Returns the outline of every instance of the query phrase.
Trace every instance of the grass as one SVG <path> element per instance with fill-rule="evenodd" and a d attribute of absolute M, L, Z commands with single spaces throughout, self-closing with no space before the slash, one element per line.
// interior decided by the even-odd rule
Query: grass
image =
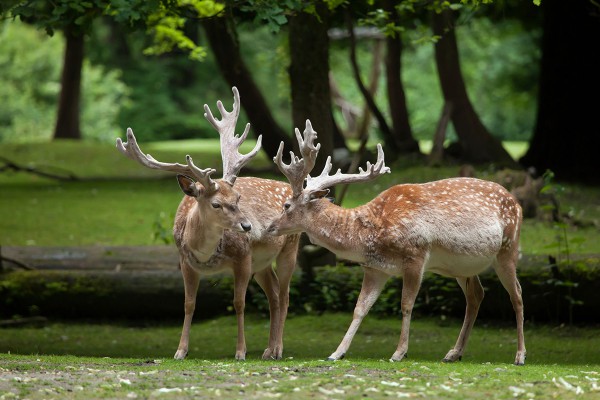
<path fill-rule="evenodd" d="M 181 331 L 179 325 L 149 325 L 141 327 L 110 324 L 76 324 L 52 323 L 43 328 L 3 329 L 0 344 L 0 393 L 12 393 L 21 398 L 67 397 L 72 398 L 98 398 L 153 397 L 161 394 L 169 397 L 246 398 L 290 397 L 295 398 L 355 398 L 416 397 L 460 399 L 467 398 L 583 398 L 575 392 L 581 390 L 585 396 L 600 395 L 600 338 L 594 329 L 526 325 L 527 363 L 523 368 L 511 365 L 516 348 L 514 327 L 477 322 L 462 362 L 445 364 L 439 361 L 453 344 L 460 327 L 459 321 L 442 321 L 415 318 L 412 325 L 409 358 L 398 364 L 386 361 L 395 349 L 399 335 L 399 319 L 366 317 L 345 359 L 335 362 L 323 361 L 336 347 L 350 321 L 350 315 L 333 313 L 320 316 L 291 316 L 287 321 L 284 360 L 263 362 L 259 358 L 267 339 L 268 324 L 266 318 L 248 316 L 246 334 L 249 350 L 246 362 L 235 362 L 233 358 L 236 327 L 233 315 L 195 323 L 192 329 L 190 354 L 185 362 L 171 360 Z"/>
<path fill-rule="evenodd" d="M 0 245 L 7 246 L 149 245 L 161 243 L 154 239 L 157 224 L 168 231 L 182 195 L 174 178 L 170 180 L 170 174 L 144 168 L 119 154 L 112 144 L 102 144 L 64 140 L 47 143 L 25 144 L 0 144 L 0 155 L 20 164 L 59 174 L 70 172 L 86 180 L 64 182 L 52 180 L 21 172 L 17 173 L 6 171 L 0 174 Z M 593 222 L 587 226 L 569 226 L 567 239 L 576 238 L 571 249 L 576 253 L 600 253 L 600 231 L 597 227 L 600 219 L 600 188 L 575 185 L 564 185 L 565 190 L 560 195 L 561 207 L 578 219 Z M 458 167 L 427 168 L 412 160 L 403 160 L 392 166 L 393 174 L 387 174 L 370 184 L 351 185 L 344 201 L 344 207 L 352 207 L 367 202 L 382 190 L 394 184 L 408 182 L 423 182 L 457 175 Z M 183 162 L 187 153 L 193 155 L 196 164 L 202 167 L 221 165 L 218 141 L 207 139 L 163 142 L 142 143 L 142 149 L 160 160 Z M 557 243 L 557 232 L 552 224 L 538 221 L 526 221 L 523 227 L 521 246 L 525 253 L 542 254 Z M 271 163 L 263 152 L 249 166 L 256 168 L 269 167 Z M 510 152 L 516 154 L 523 153 L 523 143 L 506 145 Z M 284 179 L 280 174 L 260 175 L 276 179 Z M 253 142 L 244 143 L 243 151 L 249 151 Z M 482 170 L 480 176 L 493 178 L 489 172 Z"/>

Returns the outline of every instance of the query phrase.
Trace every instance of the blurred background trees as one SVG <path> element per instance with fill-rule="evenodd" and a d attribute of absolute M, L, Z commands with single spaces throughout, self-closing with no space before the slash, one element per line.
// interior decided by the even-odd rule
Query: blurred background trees
<path fill-rule="evenodd" d="M 347 154 L 347 138 L 357 138 L 350 127 L 368 123 L 369 141 L 384 141 L 390 160 L 405 153 L 421 153 L 418 141 L 433 140 L 436 133 L 444 132 L 445 154 L 463 162 L 493 162 L 499 165 L 515 165 L 500 144 L 504 140 L 532 141 L 522 166 L 553 170 L 558 177 L 597 180 L 599 128 L 592 120 L 597 103 L 599 75 L 592 45 L 600 30 L 598 7 L 588 0 L 577 0 L 567 5 L 499 0 L 492 4 L 419 2 L 414 0 L 355 3 L 334 1 L 265 1 L 221 2 L 192 0 L 115 2 L 105 0 L 44 2 L 5 1 L 1 6 L 0 47 L 0 141 L 37 141 L 63 137 L 110 142 L 130 125 L 142 141 L 210 137 L 214 134 L 202 116 L 202 104 L 220 98 L 227 103 L 232 85 L 239 87 L 246 120 L 253 124 L 252 134 L 264 134 L 264 150 L 272 156 L 282 139 L 291 150 L 293 129 L 310 117 L 324 146 L 322 154 Z M 340 165 L 347 165 L 348 157 L 335 156 Z M 368 28 L 377 35 L 361 35 L 359 30 Z M 334 40 L 335 29 L 343 34 Z"/>

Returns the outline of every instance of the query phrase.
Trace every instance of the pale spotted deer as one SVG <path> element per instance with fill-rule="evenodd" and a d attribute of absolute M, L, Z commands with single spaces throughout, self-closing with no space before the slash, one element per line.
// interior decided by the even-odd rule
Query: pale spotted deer
<path fill-rule="evenodd" d="M 330 157 L 321 175 L 314 178 L 310 176 L 320 145 L 315 146 L 316 133 L 307 120 L 304 139 L 296 128 L 296 133 L 302 158 L 292 155 L 290 165 L 282 162 L 283 142 L 274 161 L 292 185 L 293 194 L 285 203 L 281 217 L 270 225 L 269 232 L 276 235 L 306 232 L 312 242 L 328 249 L 341 258 L 361 263 L 364 269 L 363 284 L 354 312 L 351 324 L 339 346 L 328 359 L 337 360 L 344 357 L 359 326 L 391 276 L 401 276 L 403 280 L 401 301 L 402 323 L 399 345 L 391 357 L 391 361 L 399 361 L 407 356 L 411 315 L 424 272 L 430 272 L 456 278 L 466 298 L 466 314 L 457 342 L 442 360 L 449 362 L 461 359 L 484 295 L 478 275 L 492 265 L 509 296 L 516 314 L 517 332 L 517 348 L 515 364 L 524 365 L 526 353 L 523 330 L 523 306 L 521 289 L 516 273 L 522 212 L 517 199 L 499 184 L 472 178 L 452 178 L 421 184 L 400 184 L 387 189 L 367 204 L 351 209 L 345 209 L 325 199 L 330 187 L 340 183 L 365 182 L 391 171 L 385 166 L 382 148 L 378 144 L 378 158 L 375 164 L 367 163 L 366 170 L 356 174 L 343 174 L 339 171 L 332 176 Z"/>
<path fill-rule="evenodd" d="M 199 169 L 188 154 L 186 164 L 160 162 L 142 152 L 131 129 L 127 129 L 127 143 L 117 137 L 117 148 L 126 156 L 149 168 L 175 172 L 180 186 L 185 195 L 179 205 L 174 222 L 174 238 L 180 254 L 179 264 L 183 277 L 185 292 L 185 316 L 179 345 L 174 358 L 183 359 L 188 354 L 190 329 L 195 306 L 200 276 L 232 271 L 234 278 L 234 296 L 233 303 L 237 317 L 238 331 L 235 358 L 239 360 L 245 359 L 247 349 L 244 332 L 244 313 L 247 288 L 252 275 L 267 295 L 270 311 L 270 330 L 268 346 L 262 355 L 262 359 L 281 359 L 283 350 L 283 331 L 289 303 L 289 285 L 295 265 L 299 239 L 298 234 L 276 237 L 267 234 L 266 229 L 279 214 L 284 200 L 292 193 L 289 185 L 279 181 L 249 177 L 236 178 L 242 167 L 256 155 L 262 143 L 260 135 L 253 150 L 244 156 L 238 152 L 241 143 L 246 139 L 251 124 L 247 124 L 241 138 L 234 134 L 240 110 L 240 100 L 238 90 L 233 86 L 234 103 L 232 112 L 227 112 L 219 100 L 217 105 L 222 117 L 220 121 L 214 118 L 209 107 L 204 105 L 205 117 L 219 133 L 223 166 L 223 179 L 212 180 L 211 175 L 216 171 L 211 168 Z M 277 264 L 276 272 L 272 267 L 273 261 Z M 193 176 L 198 182 L 194 182 L 189 176 Z"/>

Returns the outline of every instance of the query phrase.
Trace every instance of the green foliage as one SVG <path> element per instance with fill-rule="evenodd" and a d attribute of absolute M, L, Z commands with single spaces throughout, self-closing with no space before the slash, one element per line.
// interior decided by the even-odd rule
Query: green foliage
<path fill-rule="evenodd" d="M 76 1 L 70 0 L 57 0 L 52 2 L 40 0 L 32 0 L 34 1 L 21 2 L 9 11 L 15 17 L 19 17 L 22 21 L 34 24 L 44 29 L 48 35 L 53 36 L 56 30 L 61 30 L 68 29 L 78 34 L 83 34 L 90 26 L 93 19 L 100 15 L 107 3 L 103 0 Z"/>
<path fill-rule="evenodd" d="M 539 71 L 537 67 L 541 55 L 538 43 L 541 34 L 540 30 L 526 31 L 518 21 L 506 21 L 500 25 L 484 18 L 477 18 L 462 26 L 456 31 L 461 61 L 471 60 L 461 64 L 466 86 L 473 105 L 486 127 L 500 140 L 528 140 L 533 130 L 537 105 L 537 85 Z"/>
<path fill-rule="evenodd" d="M 324 310 L 339 311 L 351 311 L 356 303 L 362 282 L 362 269 L 350 267 L 339 264 L 335 266 L 328 266 L 324 267 L 315 275 L 315 279 L 311 286 L 312 298 L 305 301 L 304 308 L 311 311 L 323 312 Z"/>
<path fill-rule="evenodd" d="M 272 33 L 278 33 L 280 30 L 282 25 L 286 24 L 288 20 L 286 14 L 287 10 L 296 8 L 299 2 L 294 0 L 278 1 L 248 0 L 245 4 L 241 4 L 240 9 L 242 12 L 254 14 L 254 23 L 259 26 L 264 23 Z"/>
<path fill-rule="evenodd" d="M 462 70 L 469 96 L 481 119 L 493 135 L 503 140 L 528 140 L 531 135 L 535 118 L 539 51 L 537 47 L 540 31 L 526 31 L 519 23 L 509 20 L 499 23 L 483 18 L 474 18 L 458 26 L 457 35 Z M 443 100 L 436 69 L 431 33 L 427 25 L 418 24 L 411 29 L 403 31 L 402 78 L 406 95 L 410 121 L 414 136 L 420 140 L 431 139 L 443 106 Z M 345 42 L 333 42 L 330 60 L 332 74 L 342 94 L 350 103 L 362 107 L 364 102 L 354 81 L 348 59 L 348 50 Z M 373 42 L 360 41 L 357 50 L 357 57 L 363 77 L 366 81 L 371 68 Z M 376 102 L 384 115 L 389 115 L 384 74 L 380 75 L 379 89 L 376 94 Z M 381 27 L 386 20 L 385 14 L 364 18 L 363 22 Z M 451 124 L 448 131 L 448 139 L 456 137 Z M 372 133 L 375 140 L 378 136 L 375 126 Z M 404 28 L 395 26 L 388 28 L 397 31 Z M 336 120 L 341 120 L 336 110 Z"/>
<path fill-rule="evenodd" d="M 0 93 L 0 141 L 27 141 L 51 138 L 53 124 L 56 112 L 57 95 L 59 88 L 59 80 L 62 43 L 58 40 L 48 40 L 44 34 L 22 24 L 9 21 L 2 21 L 0 27 Z M 24 46 L 29 51 L 23 51 Z M 40 42 L 45 45 L 39 47 Z"/>
<path fill-rule="evenodd" d="M 290 304 L 291 310 L 298 312 L 314 312 L 321 313 L 328 311 L 351 312 L 354 308 L 362 285 L 363 271 L 360 266 L 351 266 L 340 263 L 335 266 L 316 267 L 314 283 L 312 282 L 308 297 L 303 298 L 302 304 Z M 463 308 L 462 293 L 455 280 L 428 273 L 424 278 L 415 306 L 415 313 L 419 315 L 433 315 L 444 320 L 451 315 L 455 315 Z M 391 278 L 370 311 L 374 314 L 381 316 L 396 316 L 401 315 L 401 304 L 402 280 L 398 278 Z"/>
<path fill-rule="evenodd" d="M 204 60 L 207 54 L 206 49 L 196 43 L 186 35 L 184 28 L 190 17 L 185 17 L 180 14 L 186 10 L 190 10 L 194 13 L 193 18 L 203 18 L 216 16 L 223 11 L 224 5 L 216 1 L 204 0 L 177 0 L 167 5 L 162 4 L 156 11 L 149 15 L 147 20 L 148 32 L 153 39 L 153 43 L 143 51 L 145 55 L 159 55 L 171 52 L 175 48 L 187 53 L 189 58 L 193 60 L 200 61 Z"/>
<path fill-rule="evenodd" d="M 568 307 L 569 322 L 573 324 L 573 317 L 574 307 L 583 305 L 584 302 L 576 298 L 577 294 L 576 290 L 580 284 L 573 276 L 573 268 L 574 264 L 572 259 L 571 248 L 573 244 L 580 244 L 584 242 L 585 238 L 581 236 L 573 238 L 569 236 L 569 225 L 563 220 L 557 205 L 559 203 L 552 203 L 546 206 L 552 213 L 560 218 L 552 222 L 552 227 L 556 232 L 555 241 L 545 246 L 544 248 L 555 251 L 554 255 L 549 257 L 549 263 L 548 267 L 552 273 L 550 277 L 541 283 L 554 287 L 557 290 L 564 289 L 563 299 L 567 301 Z M 544 194 L 550 193 L 558 198 L 560 193 L 565 191 L 564 187 L 554 182 L 554 173 L 548 169 L 543 176 L 545 183 L 540 192 Z M 585 264 L 577 263 L 575 267 L 585 268 Z"/>
<path fill-rule="evenodd" d="M 3 89 L 0 93 L 0 103 L 4 105 L 0 110 L 0 142 L 28 142 L 49 140 L 52 136 L 60 87 L 60 73 L 64 40 L 58 37 L 50 38 L 31 27 L 18 22 L 3 21 L 0 26 L 0 85 Z M 116 122 L 121 107 L 128 104 L 128 88 L 122 83 L 120 71 L 107 69 L 86 61 L 83 66 L 82 83 L 82 116 L 81 120 L 83 137 L 95 141 L 112 141 L 118 130 Z"/>
<path fill-rule="evenodd" d="M 97 106 L 82 123 L 83 135 L 97 138 L 114 136 L 115 126 L 121 131 L 128 126 L 132 126 L 142 141 L 152 140 L 213 137 L 214 132 L 202 117 L 202 105 L 220 99 L 227 103 L 224 93 L 231 93 L 211 54 L 207 53 L 202 64 L 189 59 L 189 51 L 169 46 L 169 40 L 160 41 L 165 47 L 152 53 L 168 52 L 160 57 L 144 57 L 141 52 L 148 47 L 148 39 L 143 33 L 147 28 L 145 22 L 154 18 L 158 29 L 161 14 L 170 17 L 177 27 L 184 18 L 187 30 L 199 29 L 196 20 L 201 13 L 217 12 L 209 8 L 198 11 L 186 2 L 160 13 L 154 1 L 147 4 L 118 1 L 102 12 L 128 27 L 125 32 L 130 54 L 124 57 L 113 47 L 111 32 L 105 21 L 97 18 L 85 49 L 95 70 L 100 63 L 107 66 L 98 77 L 105 95 L 100 102 L 96 94 L 83 102 Z M 539 50 L 536 46 L 539 31 L 526 31 L 521 25 L 510 20 L 500 22 L 477 18 L 472 18 L 460 25 L 458 31 L 462 68 L 470 96 L 482 119 L 492 133 L 501 138 L 527 140 L 533 128 Z M 30 141 L 35 132 L 44 132 L 43 137 L 49 137 L 55 116 L 60 68 L 60 49 L 41 49 L 57 42 L 37 37 L 27 45 L 29 52 L 20 52 L 22 77 L 10 78 L 4 98 L 5 107 L 0 112 L 0 125 L 8 118 L 19 120 L 3 131 L 4 140 Z M 252 71 L 276 119 L 288 132 L 292 132 L 287 68 L 289 64 L 284 31 L 274 36 L 262 13 L 287 13 L 266 7 L 270 2 L 249 3 L 246 14 L 253 15 L 263 21 L 260 27 L 243 24 L 236 25 L 244 59 L 250 67 L 260 65 Z M 442 107 L 442 101 L 431 44 L 428 39 L 420 45 L 416 42 L 430 35 L 428 25 L 415 21 L 416 26 L 404 32 L 403 77 L 413 132 L 418 139 L 431 139 Z M 363 107 L 363 99 L 354 81 L 348 60 L 347 42 L 333 42 L 330 58 L 332 73 L 345 98 L 359 107 Z M 372 42 L 361 41 L 357 52 L 363 75 L 368 75 L 371 63 Z M 376 100 L 382 111 L 387 114 L 384 76 L 382 76 Z M 37 92 L 35 96 L 11 87 L 29 85 Z M 184 46 L 204 51 L 206 44 L 201 40 Z M 10 46 L 18 51 L 20 41 L 2 41 L 0 47 Z M 52 63 L 52 73 L 36 73 L 43 64 Z M 281 3 L 280 8 L 289 9 L 301 6 L 294 3 Z M 377 140 L 377 132 L 374 126 L 372 139 Z M 243 113 L 239 125 L 246 122 Z M 38 109 L 42 100 L 44 111 Z M 142 26 L 138 32 L 129 32 Z M 83 87 L 84 96 L 89 87 Z M 449 137 L 453 134 L 450 126 Z"/>
<path fill-rule="evenodd" d="M 36 0 L 28 1 L 12 1 L 7 6 L 0 8 L 0 14 L 10 15 L 15 18 L 19 18 L 23 21 L 37 26 L 45 30 L 50 36 L 54 35 L 55 30 L 68 30 L 72 33 L 79 35 L 89 33 L 95 19 L 103 15 L 110 16 L 120 23 L 139 27 L 143 25 L 148 15 L 156 10 L 162 2 L 161 0 L 118 0 L 114 1 L 104 0 L 88 0 L 84 1 L 72 0 L 58 0 L 52 1 Z"/>
<path fill-rule="evenodd" d="M 154 231 L 153 236 L 155 242 L 159 242 L 163 244 L 169 245 L 174 243 L 173 230 L 172 226 L 173 226 L 174 217 L 175 213 L 170 213 L 160 212 L 156 218 L 153 224 Z"/>

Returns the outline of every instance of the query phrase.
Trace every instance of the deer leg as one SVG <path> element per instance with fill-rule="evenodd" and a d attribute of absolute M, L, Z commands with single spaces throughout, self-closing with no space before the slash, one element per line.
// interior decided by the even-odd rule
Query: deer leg
<path fill-rule="evenodd" d="M 285 323 L 287 316 L 289 304 L 289 292 L 290 284 L 296 264 L 299 240 L 299 235 L 288 237 L 287 241 L 282 250 L 277 257 L 276 262 L 277 267 L 276 271 L 279 283 L 279 314 L 278 327 L 276 339 L 276 348 L 278 351 L 274 358 L 281 358 L 283 353 L 283 336 Z M 266 356 L 263 353 L 263 358 Z"/>
<path fill-rule="evenodd" d="M 279 288 L 279 283 L 273 270 L 270 266 L 254 274 L 255 279 L 266 295 L 269 303 L 270 319 L 270 329 L 268 346 L 263 353 L 262 359 L 281 359 L 281 352 L 277 342 L 279 336 L 280 311 Z"/>
<path fill-rule="evenodd" d="M 401 331 L 398 347 L 390 359 L 390 361 L 400 361 L 407 356 L 412 311 L 421 284 L 423 267 L 423 262 L 416 264 L 406 265 L 403 270 L 403 283 L 401 301 L 402 322 Z"/>
<path fill-rule="evenodd" d="M 184 290 L 185 294 L 184 303 L 184 310 L 185 314 L 182 332 L 178 348 L 174 356 L 175 359 L 184 359 L 188 353 L 189 343 L 189 335 L 193 316 L 195 309 L 196 299 L 199 283 L 199 274 L 191 267 L 183 262 L 180 262 L 182 274 L 184 282 Z"/>
<path fill-rule="evenodd" d="M 502 284 L 509 294 L 516 316 L 517 334 L 517 350 L 514 365 L 525 365 L 526 351 L 524 339 L 523 325 L 524 321 L 524 310 L 522 296 L 522 290 L 516 274 L 516 256 L 505 254 L 499 254 L 498 262 L 494 264 L 494 268 Z"/>
<path fill-rule="evenodd" d="M 459 285 L 464 293 L 466 300 L 466 308 L 464 321 L 458 338 L 454 348 L 449 351 L 442 361 L 447 362 L 453 362 L 461 359 L 475 321 L 477 316 L 480 305 L 484 297 L 484 290 L 477 275 L 469 278 L 456 278 Z"/>
<path fill-rule="evenodd" d="M 389 277 L 388 275 L 381 271 L 367 267 L 363 267 L 364 273 L 362 287 L 354 311 L 352 321 L 342 341 L 334 353 L 329 356 L 327 360 L 338 360 L 344 357 L 363 319 L 368 313 L 370 309 L 380 294 Z"/>
<path fill-rule="evenodd" d="M 246 348 L 244 324 L 245 299 L 248 285 L 251 277 L 251 262 L 249 257 L 245 258 L 238 265 L 234 266 L 234 298 L 233 303 L 236 314 L 238 331 L 235 358 L 237 360 L 245 360 L 247 348 Z"/>

